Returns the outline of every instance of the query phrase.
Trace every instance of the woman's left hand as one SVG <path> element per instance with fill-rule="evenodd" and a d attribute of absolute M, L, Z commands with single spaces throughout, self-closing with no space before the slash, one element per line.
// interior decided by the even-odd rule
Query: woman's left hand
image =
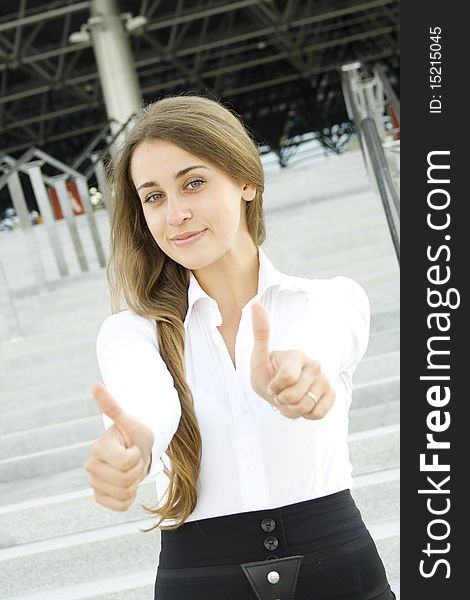
<path fill-rule="evenodd" d="M 254 337 L 254 345 L 251 357 L 251 384 L 255 392 L 274 406 L 286 417 L 293 418 L 303 417 L 309 419 L 322 419 L 333 405 L 336 394 L 322 370 L 319 362 L 308 358 L 301 350 L 277 351 L 269 352 L 269 321 L 265 310 L 261 304 L 252 304 L 252 318 Z"/>

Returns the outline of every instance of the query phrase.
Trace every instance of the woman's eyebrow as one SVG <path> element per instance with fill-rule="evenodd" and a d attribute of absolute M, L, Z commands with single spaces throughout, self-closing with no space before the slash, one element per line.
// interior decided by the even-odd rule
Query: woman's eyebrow
<path fill-rule="evenodd" d="M 194 165 L 181 170 L 174 176 L 175 180 L 183 176 L 191 170 L 193 169 L 200 168 L 207 169 L 209 168 L 203 165 Z M 155 187 L 159 186 L 158 182 L 154 181 L 149 181 L 140 185 L 137 189 L 137 191 L 138 191 L 143 188 Z"/>

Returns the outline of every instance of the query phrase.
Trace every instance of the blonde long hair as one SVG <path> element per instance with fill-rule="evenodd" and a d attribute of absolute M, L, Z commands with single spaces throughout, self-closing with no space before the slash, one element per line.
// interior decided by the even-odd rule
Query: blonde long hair
<path fill-rule="evenodd" d="M 144 509 L 161 518 L 150 530 L 160 526 L 164 519 L 179 521 L 175 525 L 159 528 L 174 529 L 180 526 L 193 511 L 197 501 L 197 484 L 201 466 L 202 442 L 191 390 L 185 378 L 184 363 L 185 332 L 184 321 L 188 307 L 189 270 L 169 258 L 157 245 L 146 223 L 140 201 L 130 174 L 130 163 L 134 149 L 143 141 L 160 139 L 172 142 L 188 152 L 213 164 L 237 181 L 256 185 L 256 198 L 245 205 L 248 231 L 256 245 L 262 244 L 265 238 L 265 229 L 263 207 L 264 173 L 256 146 L 239 119 L 229 110 L 214 100 L 196 96 L 176 96 L 162 99 L 143 108 L 121 149 L 111 176 L 113 192 L 110 210 L 111 230 L 111 255 L 106 269 L 111 293 L 112 312 L 119 312 L 122 295 L 129 309 L 138 315 L 155 321 L 160 354 L 172 376 L 181 406 L 181 416 L 178 427 L 166 451 L 171 463 L 171 470 L 164 466 L 164 471 L 169 479 L 166 503 L 158 508 Z"/>

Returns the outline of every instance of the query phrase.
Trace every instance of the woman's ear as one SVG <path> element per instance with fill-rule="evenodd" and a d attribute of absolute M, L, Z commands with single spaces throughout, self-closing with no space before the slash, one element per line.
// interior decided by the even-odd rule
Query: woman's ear
<path fill-rule="evenodd" d="M 248 202 L 249 202 L 255 199 L 257 189 L 255 185 L 251 184 L 244 184 L 242 190 L 242 199 Z"/>

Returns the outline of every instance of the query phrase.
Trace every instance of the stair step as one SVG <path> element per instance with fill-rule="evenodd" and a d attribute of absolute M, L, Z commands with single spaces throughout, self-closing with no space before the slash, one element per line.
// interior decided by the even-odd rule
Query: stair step
<path fill-rule="evenodd" d="M 63 447 L 81 443 L 87 441 L 94 441 L 100 437 L 104 430 L 103 419 L 98 415 L 74 420 L 61 423 L 0 436 L 0 457 L 3 459 L 13 458 Z"/>
<path fill-rule="evenodd" d="M 388 310 L 377 312 L 372 311 L 371 318 L 371 331 L 384 331 L 392 329 L 398 329 L 400 326 L 400 308 L 394 307 Z"/>
<path fill-rule="evenodd" d="M 89 536 L 92 546 L 84 539 L 76 541 L 76 546 L 64 547 L 57 539 L 48 549 L 44 544 L 33 553 L 25 551 L 10 554 L 10 558 L 2 560 L 4 551 L 0 551 L 0 558 L 5 584 L 3 593 L 14 597 L 18 600 L 37 600 L 41 598 L 67 600 L 110 598 L 113 593 L 120 594 L 132 590 L 133 594 L 139 593 L 142 586 L 152 593 L 159 553 L 158 532 L 148 534 L 128 533 L 122 528 L 112 532 L 107 540 L 93 540 L 93 536 Z M 398 563 L 396 559 L 399 548 L 398 520 L 391 520 L 369 528 L 384 562 L 389 580 L 398 577 Z M 50 564 L 54 564 L 54 574 L 52 582 Z M 87 582 L 83 582 L 83 572 L 87 572 Z M 107 573 L 108 579 L 103 580 L 102 573 Z"/>
<path fill-rule="evenodd" d="M 375 332 L 371 332 L 368 347 L 364 358 L 380 354 L 396 351 L 400 349 L 400 328 L 392 328 Z"/>
<path fill-rule="evenodd" d="M 12 502 L 18 502 L 31 495 L 53 495 L 67 491 L 73 491 L 87 486 L 86 473 L 82 468 L 34 477 L 25 480 L 6 483 L 0 483 L 0 506 L 8 503 L 10 497 Z M 385 405 L 380 405 L 357 409 L 353 407 L 350 411 L 349 428 L 350 433 L 383 427 L 392 424 L 400 423 L 400 405 L 398 401 Z M 96 427 L 100 427 L 103 432 L 102 416 L 98 414 L 93 415 L 96 420 Z M 96 405 L 90 403 L 90 412 L 97 413 Z M 77 402 L 75 405 L 79 411 L 82 404 Z M 25 431 L 26 439 L 28 434 Z"/>
<path fill-rule="evenodd" d="M 147 534 L 140 532 L 138 528 L 148 528 L 154 524 L 154 519 L 147 519 L 106 528 L 13 547 L 0 550 L 0 561 L 2 576 L 3 595 L 17 595 L 37 589 L 59 588 L 63 586 L 83 582 L 84 572 L 89 580 L 98 579 L 106 572 L 110 575 L 135 572 L 143 569 L 151 569 L 155 566 L 159 551 L 159 532 L 155 530 Z"/>
<path fill-rule="evenodd" d="M 70 470 L 82 466 L 89 457 L 94 440 L 91 440 L 51 449 L 0 460 L 0 483 L 9 482 L 51 473 Z M 364 432 L 351 433 L 349 438 L 352 464 L 358 469 L 357 474 L 396 466 L 396 448 L 398 444 L 399 435 L 398 426 L 390 426 L 392 429 L 386 427 Z M 379 466 L 375 469 L 371 468 L 373 463 Z M 379 458 L 384 460 L 383 464 L 378 463 Z M 367 438 L 362 436 L 368 434 Z"/>
<path fill-rule="evenodd" d="M 7 434 L 26 432 L 31 429 L 56 425 L 79 419 L 100 415 L 90 390 L 89 394 L 83 392 L 74 399 L 63 400 L 41 405 L 4 413 L 0 413 L 0 436 Z"/>
<path fill-rule="evenodd" d="M 70 421 L 84 421 L 95 417 L 97 424 L 102 417 L 93 399 L 90 385 L 90 393 L 82 392 L 67 400 L 63 400 L 4 413 L 0 413 L 0 449 L 2 444 L 2 436 L 9 436 L 13 438 L 14 434 L 22 434 L 27 439 L 29 431 L 43 427 L 46 434 L 48 427 L 69 427 Z M 362 384 L 354 387 L 350 413 L 350 431 L 373 428 L 388 424 L 399 422 L 399 379 L 394 377 L 375 383 L 375 389 L 367 384 Z M 101 432 L 94 426 L 97 438 Z M 0 457 L 5 457 L 0 450 Z M 20 435 L 16 439 L 22 439 Z"/>
<path fill-rule="evenodd" d="M 52 336 L 35 335 L 9 345 L 5 352 L 0 373 L 0 387 L 2 394 L 0 405 L 0 413 L 32 408 L 58 397 L 67 397 L 81 389 L 85 390 L 89 387 L 89 383 L 101 379 L 96 358 L 96 339 L 102 320 L 95 318 L 95 324 L 83 341 L 84 332 L 82 328 L 68 335 L 56 315 L 53 338 Z M 395 356 L 393 364 L 398 366 L 399 329 L 372 331 L 366 355 L 358 367 L 355 378 L 357 384 L 357 374 L 367 370 L 367 362 L 378 355 L 388 354 L 388 347 Z"/>
<path fill-rule="evenodd" d="M 364 521 L 368 527 L 372 527 L 376 524 L 384 520 L 390 520 L 398 518 L 400 511 L 400 469 L 398 467 L 387 470 L 361 475 L 353 479 L 353 485 L 351 492 L 356 504 L 360 511 Z"/>
<path fill-rule="evenodd" d="M 150 527 L 153 523 L 152 518 L 139 521 L 51 539 L 0 550 L 0 564 L 5 584 L 4 593 L 12 595 L 27 594 L 34 590 L 46 592 L 50 599 L 57 588 L 67 592 L 63 587 L 73 585 L 77 593 L 77 586 L 83 582 L 83 573 L 86 572 L 88 581 L 99 580 L 105 571 L 112 580 L 116 576 L 129 573 L 130 578 L 140 577 L 144 571 L 155 574 L 160 546 L 160 534 L 158 530 L 147 533 L 140 532 L 139 528 Z M 393 559 L 396 554 L 396 541 L 399 535 L 398 520 L 392 518 L 367 527 L 380 549 L 390 578 L 395 577 Z M 86 586 L 77 597 L 90 597 L 90 588 Z M 50 564 L 54 564 L 54 576 L 52 582 Z"/>
<path fill-rule="evenodd" d="M 33 384 L 37 384 L 37 375 L 40 371 L 42 379 L 57 376 L 57 372 L 67 372 L 82 373 L 91 368 L 96 369 L 96 337 L 101 323 L 95 317 L 93 325 L 85 338 L 83 328 L 77 340 L 77 335 L 64 336 L 62 331 L 51 334 L 37 335 L 28 337 L 28 343 L 24 342 L 11 344 L 7 355 L 2 358 L 2 371 L 0 375 L 0 388 L 5 389 L 32 384 L 24 377 L 33 379 Z M 399 350 L 399 329 L 394 329 L 382 331 L 371 331 L 366 357 Z M 25 364 L 31 367 L 25 369 Z M 56 314 L 56 323 L 59 318 Z"/>
<path fill-rule="evenodd" d="M 4 600 L 55 600 L 150 600 L 153 596 L 157 565 L 150 568 L 129 572 L 124 575 L 118 574 L 107 579 L 97 579 L 72 585 L 65 585 L 59 588 L 46 588 L 40 591 L 7 597 Z M 393 591 L 397 594 L 397 600 L 399 600 L 399 566 L 396 558 L 399 551 L 399 535 L 381 538 L 375 537 L 371 531 L 386 569 L 387 575 Z M 102 571 L 108 571 L 105 565 Z"/>
<path fill-rule="evenodd" d="M 0 506 L 10 502 L 18 502 L 29 496 L 54 495 L 68 490 L 73 491 L 87 486 L 86 473 L 81 467 L 69 470 L 45 474 L 29 478 L 22 481 L 16 480 L 9 482 L 0 483 Z M 47 440 L 49 434 L 48 421 L 54 419 L 60 419 L 60 410 L 65 416 L 69 415 L 72 422 L 78 416 L 78 423 L 86 423 L 87 417 L 92 422 L 98 437 L 104 431 L 102 417 L 93 401 L 88 398 L 82 398 L 76 401 L 62 404 L 58 403 L 43 408 L 31 409 L 31 414 L 27 411 L 23 411 L 28 417 L 23 419 L 27 429 L 21 432 L 21 436 L 27 445 L 29 436 L 28 427 L 33 427 L 34 423 L 44 428 L 44 438 Z M 354 401 L 349 413 L 349 433 L 379 428 L 400 422 L 400 403 L 396 401 L 385 404 L 379 404 L 367 407 L 357 408 Z M 0 423 L 8 431 L 8 425 L 13 425 L 13 418 L 9 421 L 4 415 Z M 88 429 L 83 434 L 88 438 Z M 46 421 L 46 426 L 41 422 L 42 418 Z M 69 423 L 65 422 L 63 426 L 68 427 Z M 62 424 L 57 422 L 58 430 Z M 31 445 L 27 446 L 30 454 Z"/>
<path fill-rule="evenodd" d="M 52 381 L 63 382 L 67 385 L 69 380 L 72 376 L 75 381 L 85 380 L 89 379 L 89 373 L 95 373 L 98 369 L 95 350 L 95 346 L 90 344 L 86 350 L 76 354 L 74 349 L 62 348 L 58 353 L 47 353 L 42 349 L 37 354 L 24 356 L 15 358 L 14 364 L 3 364 L 4 371 L 0 377 L 0 385 L 2 389 L 17 390 L 19 396 L 23 389 L 29 391 L 37 387 L 40 373 L 40 380 L 48 382 Z M 25 367 L 25 365 L 34 365 L 34 368 Z"/>
<path fill-rule="evenodd" d="M 141 506 L 152 507 L 155 501 L 155 477 L 148 477 L 140 484 L 136 500 L 126 512 L 111 511 L 96 503 L 91 488 L 87 487 L 81 490 L 32 500 L 0 507 L 0 529 L 2 533 L 0 540 L 0 549 L 33 543 L 49 539 L 123 524 L 152 517 Z M 354 477 L 352 494 L 367 523 L 375 523 L 383 518 L 396 517 L 399 512 L 399 468 L 394 468 L 383 471 Z M 42 519 L 37 519 L 38 510 Z"/>
<path fill-rule="evenodd" d="M 384 564 L 388 580 L 398 599 L 399 600 L 400 596 L 400 545 L 399 522 L 395 521 L 392 527 L 390 523 L 385 527 L 369 528 L 371 534 L 376 544 L 380 556 Z M 392 534 L 387 537 L 387 528 L 390 533 L 395 530 L 395 535 Z"/>
<path fill-rule="evenodd" d="M 67 585 L 58 589 L 47 588 L 46 590 L 6 597 L 5 600 L 149 600 L 153 598 L 157 566 L 153 568 L 140 571 L 126 572 L 125 575 L 117 574 L 109 579 L 97 579 L 73 585 Z"/>
<path fill-rule="evenodd" d="M 17 457 L 0 460 L 0 483 L 16 480 L 26 479 L 35 476 L 72 469 L 84 464 L 90 454 L 93 441 L 88 441 L 49 450 L 46 450 Z"/>
<path fill-rule="evenodd" d="M 354 387 L 356 388 L 362 384 L 368 384 L 380 380 L 388 379 L 399 375 L 400 369 L 400 355 L 398 350 L 391 352 L 365 357 L 359 364 L 353 376 Z"/>
<path fill-rule="evenodd" d="M 94 369 L 90 369 L 86 374 L 63 373 L 55 378 L 48 378 L 45 381 L 39 373 L 35 383 L 28 382 L 24 387 L 20 383 L 13 388 L 2 390 L 2 397 L 0 403 L 0 414 L 23 410 L 45 405 L 56 402 L 63 397 L 67 402 L 75 398 L 81 397 L 90 390 L 91 396 L 91 388 L 94 383 L 101 380 L 99 370 L 96 364 Z"/>
<path fill-rule="evenodd" d="M 72 469 L 31 477 L 31 478 L 0 483 L 0 508 L 18 503 L 22 504 L 29 498 L 34 498 L 40 500 L 53 496 L 69 493 L 74 493 L 85 490 L 88 486 L 88 472 L 81 466 Z"/>
<path fill-rule="evenodd" d="M 384 427 L 360 432 L 350 433 L 349 438 L 350 457 L 353 467 L 353 476 L 361 475 L 387 469 L 399 467 L 400 429 L 399 425 L 392 425 Z"/>
<path fill-rule="evenodd" d="M 398 424 L 400 421 L 400 403 L 398 400 L 384 404 L 377 404 L 372 406 L 360 408 L 356 408 L 354 401 L 351 407 L 349 414 L 349 431 L 350 433 L 383 427 L 393 424 Z"/>
<path fill-rule="evenodd" d="M 157 565 L 150 569 L 118 575 L 108 579 L 98 579 L 75 585 L 68 585 L 59 589 L 50 589 L 14 596 L 15 600 L 150 600 L 153 596 Z M 399 551 L 399 536 L 377 538 L 373 536 L 386 569 L 388 578 L 392 588 L 399 600 L 399 566 L 396 558 Z M 4 600 L 13 600 L 12 596 Z"/>
<path fill-rule="evenodd" d="M 42 407 L 37 407 L 3 415 L 0 427 L 0 458 L 6 459 L 83 442 L 97 439 L 104 431 L 103 418 L 90 393 L 90 397 L 82 398 L 78 401 L 65 403 L 56 403 Z M 389 405 L 374 406 L 358 409 L 352 408 L 350 412 L 350 431 L 356 431 L 360 429 L 368 429 L 399 422 L 398 403 L 394 402 Z M 376 368 L 376 364 L 372 364 L 371 368 Z M 50 423 L 52 419 L 56 421 Z"/>
<path fill-rule="evenodd" d="M 376 381 L 355 385 L 353 389 L 351 408 L 365 408 L 380 405 L 386 405 L 400 400 L 400 380 L 399 376 L 393 376 Z"/>

